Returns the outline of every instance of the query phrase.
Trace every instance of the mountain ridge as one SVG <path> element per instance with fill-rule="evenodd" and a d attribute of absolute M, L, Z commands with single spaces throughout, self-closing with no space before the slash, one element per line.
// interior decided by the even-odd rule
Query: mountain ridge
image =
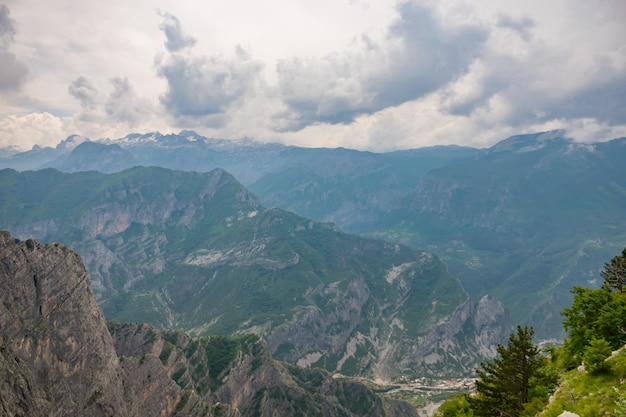
<path fill-rule="evenodd" d="M 626 172 L 624 166 L 626 138 L 588 144 L 573 141 L 561 130 L 513 136 L 484 150 L 449 147 L 399 151 L 380 154 L 341 149 L 312 149 L 256 143 L 250 140 L 232 141 L 204 138 L 195 132 L 185 131 L 177 135 L 163 135 L 156 133 L 127 135 L 141 163 L 200 171 L 219 164 L 256 194 L 265 207 L 279 207 L 315 220 L 335 223 L 339 230 L 403 244 L 436 253 L 462 282 L 475 301 L 488 294 L 503 300 L 513 321 L 533 325 L 539 337 L 549 338 L 562 332 L 558 311 L 571 300 L 568 289 L 573 285 L 593 285 L 595 266 L 626 242 L 621 229 Z"/>
<path fill-rule="evenodd" d="M 264 336 L 273 354 L 282 359 L 353 375 L 368 375 L 390 381 L 400 374 L 469 372 L 484 353 L 491 351 L 505 330 L 505 315 L 496 299 L 487 304 L 495 313 L 491 322 L 469 327 L 474 331 L 457 339 L 465 324 L 471 322 L 476 308 L 457 280 L 435 256 L 399 245 L 363 238 L 338 231 L 333 224 L 316 222 L 278 209 L 267 209 L 229 174 L 220 169 L 204 174 L 154 168 L 134 168 L 114 175 L 89 172 L 66 174 L 54 171 L 23 172 L 0 170 L 2 228 L 12 229 L 17 237 L 34 236 L 45 241 L 56 240 L 72 246 L 81 254 L 92 275 L 92 285 L 108 318 L 118 321 L 144 321 L 164 328 L 182 327 L 197 334 L 237 335 L 252 332 Z"/>

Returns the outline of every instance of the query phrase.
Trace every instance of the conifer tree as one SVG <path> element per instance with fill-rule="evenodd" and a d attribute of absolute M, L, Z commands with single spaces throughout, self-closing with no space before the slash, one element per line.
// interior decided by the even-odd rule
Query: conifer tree
<path fill-rule="evenodd" d="M 604 269 L 601 271 L 601 275 L 604 279 L 605 283 L 613 290 L 622 293 L 626 292 L 626 248 L 624 248 L 621 254 L 614 257 L 609 263 L 605 263 Z"/>
<path fill-rule="evenodd" d="M 468 398 L 476 416 L 487 417 L 517 417 L 524 409 L 524 404 L 530 401 L 529 394 L 533 378 L 543 363 L 543 359 L 538 348 L 532 341 L 534 333 L 533 328 L 517 326 L 517 332 L 509 335 L 508 346 L 498 345 L 497 350 L 498 356 L 491 362 L 481 364 L 481 369 L 477 370 L 479 378 L 476 382 L 476 393 Z"/>

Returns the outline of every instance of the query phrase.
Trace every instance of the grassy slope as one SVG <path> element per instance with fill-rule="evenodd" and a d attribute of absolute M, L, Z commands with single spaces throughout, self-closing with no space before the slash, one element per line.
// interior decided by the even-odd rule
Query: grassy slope
<path fill-rule="evenodd" d="M 626 401 L 626 347 L 609 359 L 610 370 L 599 373 L 592 373 L 582 370 L 573 370 L 563 374 L 560 384 L 550 403 L 539 416 L 544 417 L 556 417 L 565 411 L 576 413 L 582 417 L 591 416 L 622 416 L 626 414 L 625 402 L 618 408 L 618 401 Z"/>

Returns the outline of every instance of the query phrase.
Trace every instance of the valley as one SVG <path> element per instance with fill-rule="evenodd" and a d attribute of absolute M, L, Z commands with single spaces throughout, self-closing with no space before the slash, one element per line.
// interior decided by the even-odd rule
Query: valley
<path fill-rule="evenodd" d="M 459 282 L 436 256 L 400 245 L 339 232 L 333 224 L 316 222 L 279 209 L 267 209 L 229 174 L 219 168 L 206 174 L 138 167 L 115 174 L 83 172 L 69 174 L 51 170 L 18 172 L 11 170 L 0 171 L 0 189 L 5 198 L 1 206 L 3 227 L 20 238 L 33 237 L 48 242 L 62 242 L 78 251 L 90 272 L 94 291 L 107 318 L 119 322 L 145 322 L 161 328 L 183 328 L 194 335 L 237 336 L 253 332 L 263 337 L 276 358 L 354 376 L 367 376 L 389 382 L 401 374 L 422 375 L 453 375 L 470 372 L 481 358 L 489 354 L 505 332 L 503 308 L 496 299 L 486 297 L 474 303 Z"/>
<path fill-rule="evenodd" d="M 389 383 L 404 375 L 448 378 L 469 374 L 482 358 L 489 357 L 514 323 L 534 325 L 541 340 L 563 338 L 560 311 L 571 302 L 571 286 L 597 284 L 598 265 L 626 241 L 623 209 L 626 205 L 625 138 L 594 144 L 577 144 L 560 131 L 510 137 L 488 149 L 447 146 L 377 154 L 346 149 L 310 149 L 244 140 L 232 141 L 205 138 L 189 130 L 176 135 L 133 134 L 121 139 L 92 141 L 74 135 L 55 147 L 2 155 L 0 177 L 2 227 L 22 239 L 34 237 L 45 242 L 60 241 L 80 253 L 91 275 L 93 290 L 108 319 L 122 322 L 141 321 L 163 328 L 182 328 L 196 335 L 216 334 L 237 336 L 251 332 L 263 336 L 276 358 L 354 376 L 365 376 Z"/>

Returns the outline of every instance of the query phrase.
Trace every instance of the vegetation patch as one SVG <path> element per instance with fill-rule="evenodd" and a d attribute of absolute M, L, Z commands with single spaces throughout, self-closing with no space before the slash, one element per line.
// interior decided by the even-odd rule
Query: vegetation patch
<path fill-rule="evenodd" d="M 533 333 L 532 328 L 518 326 L 517 333 L 510 336 L 507 346 L 498 345 L 498 355 L 493 361 L 481 364 L 476 383 L 476 392 L 455 396 L 440 407 L 437 417 L 488 417 L 499 415 L 514 417 L 556 417 L 567 411 L 583 416 L 626 416 L 626 249 L 607 264 L 601 273 L 605 284 L 599 289 L 575 287 L 573 305 L 563 311 L 563 324 L 568 333 L 564 346 L 547 348 L 543 353 L 532 343 Z M 548 398 L 552 395 L 552 399 L 548 405 Z"/>
<path fill-rule="evenodd" d="M 172 346 L 168 344 L 164 344 L 164 345 L 159 356 L 160 361 L 165 365 L 166 365 L 170 356 L 172 352 Z"/>

